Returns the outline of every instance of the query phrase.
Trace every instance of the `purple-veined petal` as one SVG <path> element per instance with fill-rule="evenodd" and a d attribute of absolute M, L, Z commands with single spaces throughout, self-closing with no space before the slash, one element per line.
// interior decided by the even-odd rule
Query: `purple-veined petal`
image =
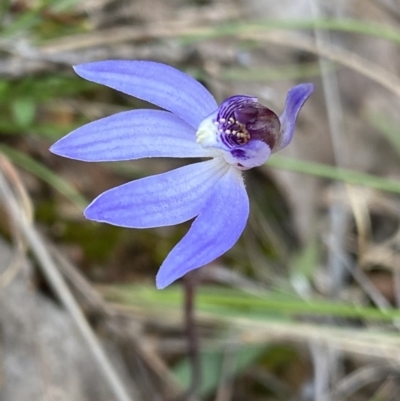
<path fill-rule="evenodd" d="M 227 162 L 227 163 L 235 165 L 242 170 L 247 170 L 259 166 L 263 164 L 267 161 L 271 154 L 271 150 L 269 146 L 262 141 L 258 140 L 254 140 L 239 148 L 234 149 L 229 152 L 224 152 L 223 156 Z"/>
<path fill-rule="evenodd" d="M 77 129 L 54 144 L 50 149 L 54 153 L 61 156 L 84 161 L 109 161 L 130 160 L 148 157 L 208 157 L 210 153 L 196 142 L 195 130 L 181 119 L 170 112 L 158 110 L 134 110 L 116 114 L 87 124 Z"/>
<path fill-rule="evenodd" d="M 305 102 L 312 93 L 314 89 L 313 84 L 309 83 L 303 83 L 305 84 L 300 84 L 290 89 L 287 95 L 285 107 L 284 111 L 280 117 L 281 127 L 281 136 L 282 134 L 280 145 L 278 149 L 274 149 L 274 151 L 281 149 L 285 147 L 291 142 L 293 135 L 297 116 L 301 108 Z"/>
<path fill-rule="evenodd" d="M 155 62 L 147 61 L 115 60 L 108 60 L 78 65 L 74 67 L 76 73 L 87 80 L 102 84 L 154 104 L 175 114 L 192 126 L 196 128 L 205 117 L 217 109 L 217 103 L 208 90 L 197 81 L 184 73 L 170 66 Z"/>
<path fill-rule="evenodd" d="M 214 187 L 211 195 L 186 235 L 169 254 L 163 263 L 156 277 L 157 288 L 161 289 L 167 286 L 190 271 L 209 263 L 227 251 L 236 243 L 246 224 L 249 212 L 249 202 L 241 174 L 237 169 L 231 167 Z"/>
<path fill-rule="evenodd" d="M 197 216 L 210 196 L 210 192 L 229 167 L 222 159 L 213 159 L 208 161 L 191 164 L 165 173 L 136 180 L 109 190 L 98 196 L 86 209 L 84 213 L 86 218 L 99 222 L 103 222 L 122 227 L 137 228 L 147 228 L 173 225 L 181 223 Z"/>

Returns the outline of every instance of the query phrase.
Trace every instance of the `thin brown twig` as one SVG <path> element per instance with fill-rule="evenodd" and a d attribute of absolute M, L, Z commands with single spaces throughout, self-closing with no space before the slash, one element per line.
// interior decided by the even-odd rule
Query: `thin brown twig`
<path fill-rule="evenodd" d="M 10 284 L 16 276 L 23 264 L 27 248 L 26 242 L 12 218 L 9 222 L 11 229 L 14 242 L 15 253 L 9 264 L 4 270 L 0 276 L 0 288 L 3 288 Z M 8 159 L 8 158 L 0 153 L 0 170 L 4 172 L 5 175 L 15 190 L 18 203 L 23 210 L 29 221 L 32 221 L 33 211 L 33 207 L 18 174 L 12 164 Z"/>
<path fill-rule="evenodd" d="M 342 379 L 336 383 L 335 388 L 329 395 L 328 399 L 332 401 L 340 401 L 346 399 L 363 387 L 375 382 L 384 380 L 388 377 L 390 370 L 387 366 L 377 365 L 372 366 L 367 366 L 356 370 Z"/>
<path fill-rule="evenodd" d="M 83 299 L 87 306 L 88 313 L 94 313 L 98 314 L 105 319 L 106 326 L 119 338 L 127 338 L 134 347 L 139 357 L 143 358 L 145 363 L 159 378 L 162 382 L 167 393 L 176 398 L 180 392 L 180 388 L 175 378 L 164 362 L 145 339 L 139 337 L 135 331 L 131 330 L 122 330 L 121 325 L 115 324 L 121 316 L 121 312 L 116 310 L 112 305 L 105 301 L 103 297 L 67 258 L 47 239 L 46 243 L 61 272 L 73 288 L 79 297 Z"/>
<path fill-rule="evenodd" d="M 195 26 L 191 24 L 174 22 L 147 26 L 138 28 L 126 27 L 113 28 L 106 30 L 74 35 L 46 42 L 35 50 L 38 59 L 64 53 L 68 51 L 75 51 L 102 45 L 110 45 L 132 41 L 139 41 L 144 39 L 173 38 L 197 36 L 202 37 L 202 40 L 208 40 L 216 30 L 209 26 Z M 397 76 L 375 63 L 341 47 L 326 43 L 319 47 L 309 38 L 303 35 L 293 34 L 271 30 L 266 31 L 259 27 L 252 27 L 240 30 L 234 35 L 240 39 L 249 39 L 272 43 L 283 46 L 306 51 L 326 58 L 349 68 L 380 84 L 391 92 L 400 97 L 400 80 Z"/>
<path fill-rule="evenodd" d="M 104 351 L 81 310 L 56 267 L 51 257 L 40 236 L 33 225 L 25 216 L 4 176 L 0 170 L 0 195 L 9 212 L 9 214 L 25 238 L 37 260 L 40 267 L 62 303 L 71 316 L 103 374 L 115 396 L 115 399 L 119 401 L 132 401 L 132 399 Z"/>
<path fill-rule="evenodd" d="M 55 260 L 60 270 L 63 275 L 78 293 L 80 297 L 84 298 L 86 303 L 88 304 L 91 312 L 100 313 L 104 316 L 111 317 L 115 315 L 114 311 L 102 297 L 78 271 L 58 249 L 47 239 L 46 244 L 52 256 Z"/>
<path fill-rule="evenodd" d="M 322 47 L 318 48 L 309 38 L 299 35 L 295 35 L 278 32 L 268 32 L 268 34 L 254 33 L 249 33 L 241 34 L 240 37 L 250 39 L 264 41 L 288 47 L 303 50 L 324 57 L 351 69 L 378 83 L 393 93 L 400 97 L 400 78 L 379 65 L 352 52 L 334 45 L 324 43 Z"/>

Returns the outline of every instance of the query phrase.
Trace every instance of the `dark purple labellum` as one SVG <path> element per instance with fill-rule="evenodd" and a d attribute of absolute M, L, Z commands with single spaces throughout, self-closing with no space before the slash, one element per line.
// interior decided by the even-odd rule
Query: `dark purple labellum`
<path fill-rule="evenodd" d="M 245 96 L 233 96 L 225 100 L 220 106 L 216 121 L 218 124 L 218 130 L 221 136 L 222 142 L 229 147 L 241 146 L 245 145 L 251 140 L 259 140 L 264 142 L 269 146 L 271 150 L 275 147 L 279 139 L 280 133 L 280 122 L 278 116 L 271 110 L 259 103 L 256 98 Z"/>

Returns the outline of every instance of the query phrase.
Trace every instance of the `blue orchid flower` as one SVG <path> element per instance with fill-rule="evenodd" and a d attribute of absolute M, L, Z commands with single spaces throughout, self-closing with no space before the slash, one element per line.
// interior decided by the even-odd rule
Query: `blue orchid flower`
<path fill-rule="evenodd" d="M 109 190 L 101 194 L 85 209 L 84 216 L 91 220 L 129 228 L 146 228 L 175 225 L 195 218 L 188 232 L 166 257 L 156 277 L 156 285 L 160 290 L 192 270 L 208 264 L 231 248 L 237 241 L 245 227 L 249 212 L 249 202 L 241 171 L 264 164 L 271 154 L 287 146 L 292 138 L 298 112 L 314 89 L 311 83 L 297 85 L 288 92 L 285 108 L 280 117 L 258 102 L 257 98 L 248 96 L 234 96 L 227 99 L 219 106 L 209 91 L 194 79 L 174 68 L 160 63 L 145 61 L 128 61 L 108 60 L 75 66 L 76 73 L 87 80 L 102 84 L 156 105 L 165 110 L 147 110 L 143 109 L 123 112 L 92 122 L 74 131 L 54 144 L 50 150 L 57 155 L 82 161 L 97 162 L 131 160 L 150 157 L 201 158 L 210 159 L 192 164 L 161 174 L 133 181 Z"/>

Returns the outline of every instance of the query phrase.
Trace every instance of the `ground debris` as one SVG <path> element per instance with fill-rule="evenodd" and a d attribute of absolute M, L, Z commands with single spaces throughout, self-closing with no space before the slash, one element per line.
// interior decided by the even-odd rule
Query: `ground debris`
<path fill-rule="evenodd" d="M 4 401 L 49 400 L 63 400 L 86 401 L 93 400 L 104 401 L 112 399 L 109 389 L 101 376 L 75 327 L 69 315 L 52 300 L 39 293 L 35 288 L 32 278 L 32 269 L 30 263 L 25 259 L 11 283 L 0 289 L 0 324 L 1 372 L 0 399 Z M 0 270 L 2 274 L 7 269 L 12 258 L 12 250 L 6 242 L 0 240 Z"/>

